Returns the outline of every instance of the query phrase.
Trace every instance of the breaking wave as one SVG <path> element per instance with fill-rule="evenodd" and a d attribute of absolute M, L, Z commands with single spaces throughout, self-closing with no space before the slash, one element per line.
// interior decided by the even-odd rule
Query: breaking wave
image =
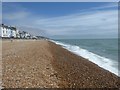
<path fill-rule="evenodd" d="M 115 61 L 104 57 L 100 56 L 85 49 L 78 47 L 80 46 L 72 45 L 58 41 L 56 41 L 50 40 L 53 42 L 57 44 L 62 46 L 64 48 L 70 51 L 75 54 L 77 54 L 77 55 L 85 58 L 92 62 L 105 69 L 113 73 L 118 76 L 119 76 L 118 71 L 118 62 Z"/>

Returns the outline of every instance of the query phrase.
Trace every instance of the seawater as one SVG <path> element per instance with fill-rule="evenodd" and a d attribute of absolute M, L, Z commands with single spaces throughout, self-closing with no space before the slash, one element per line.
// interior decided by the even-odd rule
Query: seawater
<path fill-rule="evenodd" d="M 99 66 L 119 76 L 120 76 L 118 73 L 119 72 L 118 67 L 118 39 L 57 39 L 52 42 L 55 42 L 57 44 L 61 45 L 64 48 L 72 52 L 89 60 L 93 62 Z"/>

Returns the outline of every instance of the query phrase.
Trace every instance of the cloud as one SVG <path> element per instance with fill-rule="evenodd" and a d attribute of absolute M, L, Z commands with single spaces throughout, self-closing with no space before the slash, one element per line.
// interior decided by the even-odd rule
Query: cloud
<path fill-rule="evenodd" d="M 104 8 L 111 8 L 116 6 L 116 4 L 108 4 L 110 5 L 105 6 L 107 5 L 101 7 L 91 8 L 88 10 L 83 10 L 80 12 L 64 16 L 55 17 L 49 18 L 51 17 L 47 18 L 42 16 L 34 15 L 33 13 L 29 12 L 25 9 L 20 10 L 15 12 L 4 12 L 3 15 L 4 15 L 3 19 L 5 22 L 6 23 L 15 25 L 19 27 L 22 27 L 22 30 L 27 30 L 37 35 L 42 33 L 42 35 L 46 35 L 49 37 L 57 38 L 61 38 L 62 36 L 66 37 L 77 38 L 91 38 L 91 36 L 95 38 L 100 38 L 104 37 L 108 38 L 117 37 L 118 29 L 118 11 L 115 9 L 111 9 L 107 10 Z M 99 9 L 103 9 L 104 10 L 99 10 Z M 34 33 L 35 32 L 37 33 Z"/>
<path fill-rule="evenodd" d="M 21 26 L 23 27 L 17 27 L 18 29 L 22 31 L 26 31 L 34 35 L 37 35 L 46 36 L 46 30 L 38 29 L 40 28 L 27 27 Z"/>
<path fill-rule="evenodd" d="M 27 12 L 21 11 L 22 12 L 17 12 L 7 13 L 4 15 L 5 19 L 10 20 L 16 20 L 25 19 L 29 14 Z"/>
<path fill-rule="evenodd" d="M 116 32 L 117 30 L 117 19 L 118 21 L 117 15 L 118 15 L 116 10 L 109 10 L 111 11 L 106 11 L 96 12 L 91 14 L 79 15 L 77 14 L 69 16 L 68 14 L 68 16 L 53 18 L 49 19 L 37 20 L 36 24 L 44 27 L 41 27 L 50 31 L 47 31 L 51 34 L 61 35 L 65 35 L 69 34 L 74 35 L 79 34 L 79 35 L 87 33 L 93 33 L 100 34 L 102 32 L 107 34 L 107 33 L 109 34 L 112 30 L 112 32 Z M 52 30 L 49 30 L 50 29 Z"/>

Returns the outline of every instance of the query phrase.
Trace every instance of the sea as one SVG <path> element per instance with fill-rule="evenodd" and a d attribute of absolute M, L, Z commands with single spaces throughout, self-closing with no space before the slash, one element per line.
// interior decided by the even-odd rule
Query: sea
<path fill-rule="evenodd" d="M 118 76 L 120 76 L 119 73 L 118 63 L 119 63 L 118 60 L 118 39 L 55 39 L 51 41 L 59 45 L 60 45 L 64 48 L 79 56 L 81 56 L 96 64 L 101 67 L 117 75 Z"/>

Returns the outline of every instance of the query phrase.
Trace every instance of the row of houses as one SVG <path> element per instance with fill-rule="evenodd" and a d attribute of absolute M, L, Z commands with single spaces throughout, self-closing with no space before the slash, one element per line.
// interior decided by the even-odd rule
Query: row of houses
<path fill-rule="evenodd" d="M 8 26 L 4 24 L 1 24 L 0 26 L 1 30 L 0 34 L 1 38 L 9 38 L 22 39 L 29 39 L 36 38 L 36 37 L 27 32 L 18 30 L 17 28 L 12 26 Z"/>

